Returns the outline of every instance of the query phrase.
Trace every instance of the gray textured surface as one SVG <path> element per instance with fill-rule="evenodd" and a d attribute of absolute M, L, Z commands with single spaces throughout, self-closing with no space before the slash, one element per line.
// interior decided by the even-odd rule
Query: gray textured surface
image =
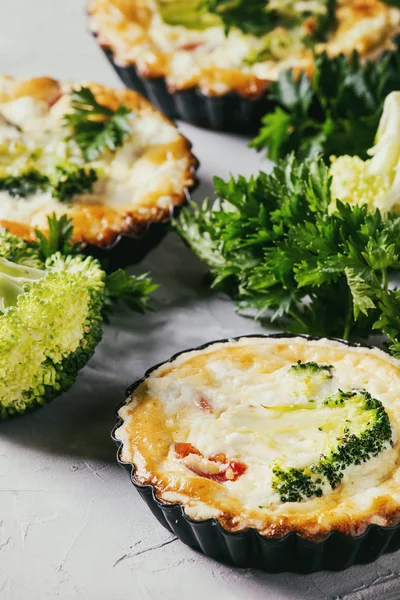
<path fill-rule="evenodd" d="M 385 556 L 372 565 L 353 568 L 340 574 L 324 573 L 307 576 L 265 574 L 251 570 L 235 570 L 209 560 L 180 544 L 155 521 L 130 484 L 128 476 L 114 463 L 115 450 L 108 436 L 114 421 L 114 408 L 122 400 L 125 387 L 143 373 L 146 368 L 180 350 L 216 338 L 259 331 L 259 325 L 235 315 L 228 300 L 205 293 L 201 285 L 204 270 L 175 237 L 171 234 L 162 246 L 155 250 L 136 271 L 149 270 L 161 285 L 154 303 L 156 311 L 143 317 L 121 313 L 107 330 L 94 358 L 81 375 L 73 390 L 38 413 L 0 425 L 0 598 L 6 600 L 26 600 L 75 599 L 120 600 L 124 598 L 177 600 L 215 598 L 222 600 L 254 600 L 259 598 L 275 600 L 315 600 L 340 598 L 350 600 L 400 599 L 399 554 Z M 47 74 L 62 78 L 98 80 L 105 83 L 119 84 L 86 31 L 83 0 L 1 0 L 0 5 L 0 71 L 16 75 Z M 213 134 L 182 125 L 202 163 L 201 175 L 203 182 L 195 197 L 200 198 L 210 192 L 212 175 L 256 171 L 260 165 L 260 158 L 247 148 L 244 140 Z"/>

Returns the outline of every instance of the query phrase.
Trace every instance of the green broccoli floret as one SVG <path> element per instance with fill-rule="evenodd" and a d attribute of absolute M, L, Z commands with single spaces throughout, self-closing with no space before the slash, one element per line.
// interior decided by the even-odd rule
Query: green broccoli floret
<path fill-rule="evenodd" d="M 44 404 L 70 387 L 74 382 L 79 371 L 91 357 L 102 335 L 102 327 L 105 307 L 109 310 L 111 301 L 123 300 L 133 309 L 142 309 L 149 293 L 155 288 L 144 278 L 128 277 L 124 271 L 119 276 L 119 286 L 113 285 L 110 294 L 107 290 L 107 276 L 96 259 L 76 254 L 76 248 L 66 248 L 65 241 L 54 242 L 55 232 L 71 234 L 63 217 L 63 227 L 56 227 L 57 220 L 53 216 L 49 221 L 55 249 L 64 247 L 64 253 L 57 251 L 50 253 L 49 246 L 42 248 L 42 242 L 28 243 L 4 231 L 0 231 L 0 373 L 0 419 L 16 415 Z"/>
<path fill-rule="evenodd" d="M 340 391 L 336 394 L 322 401 L 322 406 L 332 409 L 347 407 L 348 411 L 348 418 L 344 422 L 340 434 L 333 437 L 317 462 L 302 468 L 284 467 L 276 465 L 273 469 L 272 487 L 279 495 L 282 502 L 298 502 L 308 498 L 322 496 L 324 484 L 329 484 L 332 489 L 336 488 L 343 478 L 345 469 L 352 465 L 358 465 L 376 456 L 392 442 L 392 432 L 389 418 L 381 402 L 373 397 L 365 390 L 347 392 Z"/>
<path fill-rule="evenodd" d="M 273 470 L 273 487 L 278 493 L 282 502 L 298 502 L 306 498 L 315 496 L 320 498 L 324 492 L 321 487 L 322 479 L 319 477 L 315 477 L 314 473 L 310 470 L 295 468 L 282 469 L 276 466 Z"/>
<path fill-rule="evenodd" d="M 16 175 L 8 174 L 0 178 L 0 191 L 5 191 L 14 196 L 24 198 L 41 190 L 46 190 L 50 184 L 49 178 L 35 169 L 31 169 L 27 171 Z"/>
<path fill-rule="evenodd" d="M 50 189 L 52 196 L 61 201 L 69 201 L 75 196 L 91 192 L 93 185 L 98 178 L 98 175 L 95 169 L 87 167 L 78 166 L 73 164 L 68 164 L 64 165 L 57 165 L 55 169 L 55 174 L 51 182 Z"/>
<path fill-rule="evenodd" d="M 25 198 L 32 194 L 49 192 L 52 196 L 60 201 L 70 201 L 74 196 L 91 192 L 94 183 L 98 178 L 98 173 L 94 168 L 79 166 L 72 163 L 56 165 L 54 172 L 47 174 L 40 173 L 37 169 L 33 169 L 14 175 L 6 174 L 0 177 L 0 191 L 6 191 L 11 195 L 16 197 Z"/>
<path fill-rule="evenodd" d="M 332 378 L 333 365 L 320 365 L 314 362 L 309 362 L 303 363 L 299 360 L 298 362 L 289 369 L 289 371 L 294 372 L 298 372 L 304 374 L 313 375 L 317 373 L 324 373 L 327 378 Z"/>
<path fill-rule="evenodd" d="M 25 241 L 8 232 L 8 231 L 4 229 L 0 231 L 0 255 L 10 261 L 20 265 L 24 265 L 38 269 L 42 269 L 44 263 L 43 258 L 38 251 L 38 244 L 29 244 Z M 54 219 L 50 217 L 50 224 Z M 60 221 L 66 219 L 64 216 Z M 57 247 L 54 252 L 58 249 Z"/>

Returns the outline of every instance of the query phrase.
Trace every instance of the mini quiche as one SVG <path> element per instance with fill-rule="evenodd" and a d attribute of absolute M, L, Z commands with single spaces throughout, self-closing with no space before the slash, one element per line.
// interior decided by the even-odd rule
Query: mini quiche
<path fill-rule="evenodd" d="M 120 444 L 119 460 L 124 464 L 133 465 L 133 481 L 138 486 L 152 486 L 155 500 L 174 532 L 188 543 L 207 551 L 213 544 L 209 537 L 216 536 L 215 547 L 221 544 L 220 537 L 239 540 L 250 531 L 257 534 L 261 559 L 264 544 L 291 539 L 290 534 L 312 547 L 319 548 L 333 531 L 343 539 L 343 559 L 357 562 L 366 558 L 358 556 L 350 542 L 370 533 L 372 525 L 385 532 L 391 527 L 395 530 L 400 518 L 400 364 L 384 352 L 325 339 L 283 336 L 256 336 L 220 342 L 181 354 L 151 371 L 131 389 L 127 402 L 119 410 L 120 423 L 113 434 Z M 200 543 L 195 534 L 201 523 L 208 524 L 208 542 Z M 253 549 L 243 564 L 268 568 L 267 564 L 251 558 Z M 168 509 L 179 504 L 181 517 L 168 517 Z M 194 526 L 192 541 L 187 530 Z M 383 534 L 381 550 L 388 541 Z"/>
<path fill-rule="evenodd" d="M 190 150 L 190 144 L 164 116 L 136 92 L 125 90 L 116 90 L 94 83 L 66 84 L 47 78 L 20 80 L 2 76 L 0 80 L 0 225 L 27 240 L 34 239 L 36 229 L 46 232 L 48 214 L 67 214 L 73 221 L 75 241 L 94 248 L 111 248 L 122 238 L 136 240 L 147 232 L 151 225 L 166 222 L 174 208 L 180 206 L 195 183 L 195 170 L 197 162 Z M 135 256 L 125 257 L 124 262 L 135 262 Z M 129 253 L 129 244 L 124 248 Z"/>
<path fill-rule="evenodd" d="M 267 107 L 265 92 L 270 82 L 278 79 L 280 72 L 290 69 L 311 71 L 313 62 L 313 48 L 318 52 L 326 50 L 329 55 L 349 54 L 356 50 L 364 57 L 378 57 L 382 51 L 394 48 L 394 39 L 400 31 L 400 9 L 383 0 L 306 0 L 299 2 L 292 0 L 120 0 L 89 0 L 90 27 L 121 77 L 128 86 L 147 94 L 164 113 L 217 129 L 245 127 L 252 124 Z"/>

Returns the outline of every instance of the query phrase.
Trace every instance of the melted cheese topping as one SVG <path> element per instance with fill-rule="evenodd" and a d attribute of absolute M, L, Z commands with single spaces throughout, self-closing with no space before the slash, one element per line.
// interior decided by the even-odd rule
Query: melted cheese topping
<path fill-rule="evenodd" d="M 25 198 L 12 196 L 6 191 L 0 191 L 0 223 L 15 233 L 30 238 L 35 227 L 46 231 L 48 213 L 67 214 L 73 217 L 75 238 L 87 242 L 107 245 L 113 242 L 120 233 L 128 233 L 140 230 L 147 221 L 166 219 L 171 207 L 184 201 L 186 188 L 194 185 L 193 171 L 196 163 L 186 139 L 180 135 L 175 126 L 136 93 L 128 90 L 113 90 L 94 84 L 82 84 L 91 88 L 99 102 L 114 109 L 122 103 L 133 111 L 129 120 L 132 132 L 115 152 L 105 150 L 96 161 L 85 162 L 78 146 L 73 142 L 65 141 L 67 131 L 64 124 L 64 115 L 71 111 L 70 91 L 74 88 L 45 78 L 21 81 L 2 76 L 0 80 L 0 166 L 3 161 L 11 162 L 11 167 L 18 174 L 18 165 L 26 161 L 28 154 L 37 149 L 42 153 L 37 166 L 45 170 L 67 159 L 78 165 L 88 165 L 96 169 L 99 175 L 90 193 L 73 197 L 72 202 L 61 202 L 48 192 L 32 194 Z"/>
<path fill-rule="evenodd" d="M 245 34 L 235 28 L 226 37 L 223 26 L 211 27 L 201 31 L 166 24 L 160 17 L 155 0 L 91 0 L 89 7 L 91 29 L 97 35 L 100 45 L 111 49 L 116 63 L 123 66 L 134 63 L 143 77 L 165 76 L 172 91 L 198 85 L 205 95 L 221 95 L 234 89 L 245 96 L 257 96 L 265 90 L 266 83 L 277 79 L 281 71 L 291 68 L 309 70 L 312 64 L 312 51 L 301 41 L 295 43 L 288 55 L 279 53 L 273 58 L 249 65 L 248 58 L 262 50 L 265 42 L 263 38 Z M 374 55 L 394 46 L 393 39 L 400 30 L 400 10 L 377 0 L 338 0 L 336 12 L 337 27 L 329 36 L 327 43 L 318 45 L 317 51 L 326 50 L 331 56 L 343 52 L 348 54 L 357 49 L 362 56 Z M 276 33 L 278 36 L 282 28 L 277 28 Z"/>
<path fill-rule="evenodd" d="M 243 338 L 238 341 L 212 345 L 203 350 L 185 353 L 154 371 L 135 391 L 119 413 L 124 422 L 115 435 L 123 442 L 121 460 L 135 465 L 135 480 L 143 484 L 150 483 L 155 486 L 158 497 L 165 501 L 182 503 L 187 514 L 196 520 L 215 516 L 228 529 L 237 530 L 252 526 L 267 535 L 280 536 L 290 531 L 297 531 L 306 537 L 317 538 L 334 529 L 354 534 L 362 532 L 369 523 L 390 524 L 396 519 L 400 509 L 399 433 L 400 405 L 400 364 L 381 351 L 347 347 L 343 344 L 326 340 Z M 382 403 L 390 419 L 393 445 L 386 443 L 378 455 L 359 465 L 346 468 L 340 485 L 333 490 L 327 482 L 323 486 L 323 495 L 298 502 L 282 502 L 272 483 L 272 469 L 277 465 L 302 468 L 316 462 L 343 429 L 346 420 L 356 419 L 354 406 L 328 408 L 321 401 L 341 390 L 348 391 L 363 388 Z M 290 369 L 299 361 L 333 365 L 332 378 L 319 374 L 308 376 Z M 226 464 L 235 471 L 234 460 L 247 466 L 245 472 L 236 478 L 226 470 Z M 182 443 L 195 449 L 181 456 L 177 449 Z M 211 479 L 223 471 L 228 474 L 221 482 Z M 210 456 L 225 456 L 222 462 L 208 460 Z"/>

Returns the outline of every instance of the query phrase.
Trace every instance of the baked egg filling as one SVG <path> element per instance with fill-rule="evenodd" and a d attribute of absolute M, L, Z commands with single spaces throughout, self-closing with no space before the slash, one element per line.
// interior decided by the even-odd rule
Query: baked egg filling
<path fill-rule="evenodd" d="M 266 25 L 262 29 L 258 19 L 253 18 L 252 27 L 247 28 L 241 23 L 242 28 L 234 25 L 228 30 L 218 15 L 208 13 L 204 8 L 207 3 L 194 0 L 92 0 L 89 5 L 91 30 L 96 34 L 101 45 L 111 49 L 116 63 L 123 66 L 134 63 L 143 77 L 165 76 L 172 91 L 199 85 L 203 93 L 210 95 L 221 95 L 233 89 L 246 96 L 256 95 L 263 92 L 266 82 L 278 79 L 280 72 L 291 68 L 309 69 L 312 63 L 312 45 L 319 52 L 325 50 L 332 56 L 342 52 L 349 54 L 355 49 L 363 56 L 371 56 L 394 47 L 394 38 L 400 30 L 400 10 L 378 0 L 340 0 L 333 2 L 326 0 L 306 0 L 302 2 L 282 1 L 266 3 Z"/>
<path fill-rule="evenodd" d="M 215 516 L 231 530 L 251 526 L 273 535 L 295 530 L 307 536 L 320 535 L 332 529 L 357 532 L 371 522 L 390 522 L 400 501 L 398 467 L 399 365 L 383 352 L 351 347 L 326 340 L 315 342 L 302 340 L 244 339 L 212 345 L 205 350 L 183 354 L 177 359 L 160 367 L 138 386 L 120 413 L 123 422 L 116 435 L 123 442 L 121 458 L 135 465 L 135 481 L 154 484 L 159 499 L 181 502 L 189 516 L 200 519 Z"/>
<path fill-rule="evenodd" d="M 112 90 L 93 84 L 77 86 L 59 84 L 57 97 L 39 94 L 42 80 L 31 80 L 25 92 L 17 87 L 18 81 L 3 76 L 0 80 L 0 221 L 15 222 L 31 228 L 45 228 L 49 213 L 77 215 L 76 227 L 84 233 L 87 223 L 79 223 L 78 213 L 85 214 L 94 232 L 92 236 L 100 241 L 110 233 L 106 230 L 114 224 L 122 230 L 135 220 L 143 221 L 168 213 L 170 208 L 183 197 L 185 187 L 191 183 L 191 156 L 187 141 L 178 132 L 175 126 L 154 109 L 149 103 L 133 92 Z M 85 119 L 84 109 L 88 113 L 92 107 L 77 104 L 74 95 L 83 91 L 93 93 L 93 102 L 98 100 L 99 114 Z M 92 224 L 96 218 L 99 222 L 97 227 Z"/>

